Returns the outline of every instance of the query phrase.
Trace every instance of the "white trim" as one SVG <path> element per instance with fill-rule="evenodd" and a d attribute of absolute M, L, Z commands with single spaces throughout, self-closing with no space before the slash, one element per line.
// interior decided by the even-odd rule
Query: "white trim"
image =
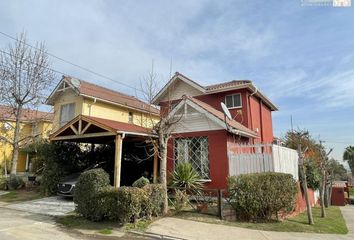
<path fill-rule="evenodd" d="M 162 96 L 166 91 L 172 83 L 179 79 L 180 80 L 184 82 L 189 85 L 198 90 L 202 93 L 204 94 L 207 91 L 203 87 L 197 84 L 183 76 L 179 74 L 175 74 L 169 81 L 158 93 L 152 100 L 152 103 L 156 104 L 157 106 L 159 98 L 163 97 Z"/>
<path fill-rule="evenodd" d="M 176 115 L 174 115 L 179 109 L 183 104 L 187 104 L 206 116 L 217 124 L 221 126 L 222 128 L 223 129 L 228 130 L 230 129 L 226 128 L 225 122 L 217 117 L 210 113 L 206 110 L 201 107 L 190 100 L 189 99 L 185 99 L 185 100 L 180 101 L 178 105 L 169 113 L 167 117 L 169 118 L 172 117 L 176 117 Z M 251 134 L 235 128 L 231 127 L 230 132 L 241 136 L 250 137 L 254 138 L 258 136 L 257 135 L 253 135 Z"/>
<path fill-rule="evenodd" d="M 117 133 L 120 134 L 134 135 L 139 136 L 143 136 L 156 137 L 157 139 L 157 135 L 146 133 L 129 132 L 125 131 L 119 131 L 118 129 Z"/>
<path fill-rule="evenodd" d="M 48 97 L 45 102 L 45 104 L 49 105 L 53 105 L 53 102 L 51 101 L 55 94 L 56 93 L 60 91 L 58 91 L 60 87 L 63 82 L 67 84 L 70 87 L 66 87 L 65 90 L 70 88 L 74 90 L 77 94 L 80 94 L 78 90 L 78 89 L 73 86 L 69 82 L 65 80 L 65 77 L 62 77 L 62 78 L 55 88 Z"/>
<path fill-rule="evenodd" d="M 242 102 L 242 94 L 240 93 L 235 93 L 233 94 L 225 95 L 225 104 L 228 108 L 229 109 L 239 109 L 243 107 Z M 240 106 L 228 107 L 227 104 L 226 98 L 229 96 L 236 96 L 234 95 L 239 95 L 240 97 Z M 233 98 L 232 101 L 233 103 Z"/>

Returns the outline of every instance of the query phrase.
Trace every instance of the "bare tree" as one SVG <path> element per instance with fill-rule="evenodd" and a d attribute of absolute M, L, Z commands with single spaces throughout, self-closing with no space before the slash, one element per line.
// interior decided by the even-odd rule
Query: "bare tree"
<path fill-rule="evenodd" d="M 326 193 L 327 193 L 326 189 L 328 180 L 329 160 L 328 156 L 332 151 L 334 149 L 330 149 L 326 154 L 324 147 L 322 145 L 322 141 L 320 141 L 319 150 L 321 154 L 320 162 L 319 164 L 321 175 L 320 187 L 319 189 L 320 195 L 321 215 L 322 218 L 326 217 L 325 204 L 325 199 L 327 198 Z"/>
<path fill-rule="evenodd" d="M 304 152 L 306 152 L 306 150 L 303 152 L 302 153 L 301 144 L 299 144 L 298 147 L 299 165 L 299 173 L 301 181 L 301 186 L 303 190 L 305 198 L 307 208 L 307 212 L 308 220 L 309 225 L 313 225 L 314 223 L 312 212 L 312 209 L 308 195 L 307 186 L 307 182 L 306 171 L 304 165 Z"/>
<path fill-rule="evenodd" d="M 21 33 L 14 44 L 10 44 L 6 49 L 0 51 L 0 103 L 6 105 L 11 109 L 15 121 L 13 135 L 12 139 L 2 137 L 2 140 L 12 145 L 13 151 L 11 164 L 11 174 L 16 174 L 17 163 L 20 143 L 21 143 L 20 134 L 20 128 L 22 113 L 24 108 L 35 108 L 40 105 L 44 95 L 44 92 L 48 89 L 52 82 L 54 77 L 53 72 L 49 67 L 50 65 L 45 47 L 43 43 L 37 43 L 36 47 L 31 47 L 27 42 L 25 33 Z"/>
<path fill-rule="evenodd" d="M 160 167 L 159 182 L 166 188 L 166 193 L 164 199 L 163 214 L 167 213 L 168 209 L 167 184 L 167 155 L 168 143 L 172 135 L 174 128 L 178 122 L 183 118 L 183 114 L 171 114 L 173 107 L 169 92 L 168 93 L 168 99 L 164 105 L 160 109 L 160 121 L 156 122 L 153 117 L 152 111 L 150 109 L 150 119 L 153 129 L 159 140 L 151 139 L 151 141 L 154 145 L 155 153 L 157 152 L 160 160 Z M 153 99 L 157 94 L 159 90 L 159 79 L 158 75 L 154 72 L 152 67 L 152 71 L 148 73 L 148 75 L 144 76 L 141 82 L 141 90 L 144 96 L 144 99 L 151 104 Z"/>

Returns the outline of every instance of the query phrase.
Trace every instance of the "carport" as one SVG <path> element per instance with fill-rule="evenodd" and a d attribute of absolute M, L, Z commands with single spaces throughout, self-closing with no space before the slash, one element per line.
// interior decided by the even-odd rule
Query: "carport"
<path fill-rule="evenodd" d="M 55 132 L 50 137 L 50 141 L 63 141 L 83 143 L 104 144 L 114 141 L 115 146 L 114 167 L 114 187 L 120 187 L 121 180 L 122 152 L 123 142 L 137 142 L 150 141 L 154 142 L 158 139 L 151 131 L 151 129 L 146 128 L 133 124 L 94 117 L 82 115 L 79 115 L 73 119 Z M 158 172 L 158 156 L 155 145 L 154 143 L 153 170 L 153 182 L 157 182 Z"/>

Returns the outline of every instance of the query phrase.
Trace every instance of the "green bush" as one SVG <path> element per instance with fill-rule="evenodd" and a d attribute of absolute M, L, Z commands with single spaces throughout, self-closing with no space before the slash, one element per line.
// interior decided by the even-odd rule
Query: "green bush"
<path fill-rule="evenodd" d="M 189 201 L 187 193 L 184 191 L 183 191 L 176 189 L 175 193 L 174 204 L 175 210 L 178 212 L 182 211 L 186 206 Z"/>
<path fill-rule="evenodd" d="M 152 215 L 157 216 L 161 214 L 162 210 L 162 201 L 164 192 L 164 188 L 160 185 L 156 184 L 148 185 L 142 188 L 132 187 L 123 187 L 116 189 L 110 186 L 103 184 L 98 187 L 91 188 L 87 187 L 81 187 L 79 182 L 88 179 L 80 177 L 78 185 L 80 189 L 76 189 L 75 193 L 74 200 L 77 205 L 76 208 L 77 212 L 86 218 L 95 221 L 110 220 L 117 221 L 121 223 L 135 222 L 138 218 L 151 218 Z M 91 192 L 91 195 L 83 194 L 86 192 Z M 78 198 L 79 194 L 86 197 Z M 89 183 L 85 183 L 85 185 L 89 185 Z"/>
<path fill-rule="evenodd" d="M 307 187 L 312 189 L 315 190 L 319 189 L 321 179 L 321 175 L 318 164 L 313 159 L 309 159 L 304 162 L 304 164 L 306 173 Z M 299 180 L 302 181 L 302 179 Z"/>
<path fill-rule="evenodd" d="M 12 174 L 11 173 L 10 177 L 7 182 L 8 187 L 10 190 L 14 190 L 19 189 L 23 187 L 24 187 L 25 184 L 22 178 L 19 176 Z"/>
<path fill-rule="evenodd" d="M 7 182 L 8 184 L 7 179 L 5 176 L 1 175 L 0 176 L 0 190 L 7 190 Z"/>
<path fill-rule="evenodd" d="M 158 216 L 162 214 L 163 207 L 164 201 L 164 195 L 166 190 L 163 186 L 162 184 L 149 184 L 143 187 L 143 188 L 147 195 L 147 197 L 146 201 L 142 204 L 143 212 L 143 217 L 145 217 L 149 219 L 153 216 Z"/>
<path fill-rule="evenodd" d="M 135 181 L 132 185 L 134 187 L 142 188 L 143 187 L 149 184 L 150 182 L 148 179 L 142 176 L 143 177 L 141 177 Z"/>
<path fill-rule="evenodd" d="M 294 206 L 297 190 L 295 182 L 291 174 L 277 173 L 254 173 L 252 174 L 246 174 L 234 177 L 229 177 L 228 182 L 229 193 L 231 205 L 235 209 L 237 218 L 239 219 L 251 221 L 269 221 L 281 211 L 291 211 Z"/>
<path fill-rule="evenodd" d="M 91 220 L 95 221 L 99 221 L 105 217 L 105 212 L 102 208 L 104 209 L 108 204 L 104 201 L 107 201 L 100 196 L 101 191 L 106 189 L 110 186 L 109 183 L 109 175 L 102 169 L 93 169 L 85 172 L 81 174 L 75 187 L 74 197 L 74 201 L 76 204 L 76 211 L 81 214 L 85 217 Z"/>

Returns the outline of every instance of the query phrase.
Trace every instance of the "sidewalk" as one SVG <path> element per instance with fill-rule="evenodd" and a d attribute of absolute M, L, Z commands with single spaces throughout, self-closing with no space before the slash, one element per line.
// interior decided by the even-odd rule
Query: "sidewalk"
<path fill-rule="evenodd" d="M 229 226 L 215 224 L 211 224 L 175 218 L 164 218 L 155 222 L 148 228 L 147 233 L 158 235 L 173 237 L 177 239 L 199 240 L 212 240 L 216 239 L 231 240 L 237 239 L 268 240 L 270 239 L 275 240 L 285 239 L 290 240 L 294 239 L 334 240 L 345 240 L 354 239 L 354 206 L 346 206 L 341 208 L 342 213 L 347 225 L 349 231 L 348 235 L 323 234 L 306 233 L 284 232 L 277 232 L 254 230 Z"/>

